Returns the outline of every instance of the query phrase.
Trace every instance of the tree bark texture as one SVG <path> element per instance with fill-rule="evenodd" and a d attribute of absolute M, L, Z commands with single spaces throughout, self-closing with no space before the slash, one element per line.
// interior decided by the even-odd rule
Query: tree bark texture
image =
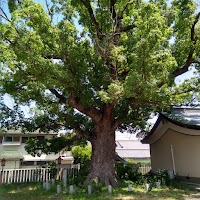
<path fill-rule="evenodd" d="M 89 180 L 93 180 L 96 179 L 100 182 L 102 182 L 108 185 L 114 185 L 116 184 L 115 171 L 115 147 L 116 149 L 115 142 L 115 131 L 112 127 L 105 123 L 106 124 L 102 124 L 96 125 L 95 129 L 94 134 L 91 141 L 92 145 L 92 151 L 91 168 L 89 176 Z M 109 123 L 109 120 L 106 122 Z"/>

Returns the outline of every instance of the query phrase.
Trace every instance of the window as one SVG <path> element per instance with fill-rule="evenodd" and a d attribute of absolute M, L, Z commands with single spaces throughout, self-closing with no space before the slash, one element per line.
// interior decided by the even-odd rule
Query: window
<path fill-rule="evenodd" d="M 10 136 L 5 136 L 4 138 L 4 142 L 12 142 L 12 137 Z"/>
<path fill-rule="evenodd" d="M 34 161 L 22 161 L 21 164 L 21 166 L 33 166 L 34 165 Z"/>
<path fill-rule="evenodd" d="M 13 142 L 20 142 L 20 137 L 18 136 L 13 136 Z"/>
<path fill-rule="evenodd" d="M 9 144 L 9 145 L 12 144 L 20 144 L 21 138 L 20 136 L 4 136 L 3 141 L 3 143 L 4 145 Z"/>
<path fill-rule="evenodd" d="M 47 161 L 37 161 L 37 165 L 43 165 L 47 164 Z"/>

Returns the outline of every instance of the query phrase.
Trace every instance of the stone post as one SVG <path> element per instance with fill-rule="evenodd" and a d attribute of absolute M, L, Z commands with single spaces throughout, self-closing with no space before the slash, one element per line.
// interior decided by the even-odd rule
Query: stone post
<path fill-rule="evenodd" d="M 53 178 L 50 180 L 52 181 L 52 185 L 55 185 L 55 179 Z"/>
<path fill-rule="evenodd" d="M 128 192 L 131 192 L 132 190 L 132 184 L 129 184 L 128 187 Z"/>
<path fill-rule="evenodd" d="M 65 168 L 63 171 L 63 178 L 62 176 L 63 180 L 63 187 L 66 188 L 67 184 L 67 170 Z"/>
<path fill-rule="evenodd" d="M 69 194 L 73 194 L 74 193 L 74 189 L 73 185 L 70 185 L 69 188 Z"/>
<path fill-rule="evenodd" d="M 57 185 L 57 194 L 61 193 L 61 185 Z"/>
<path fill-rule="evenodd" d="M 111 194 L 112 194 L 112 186 L 110 185 L 108 185 L 108 193 Z"/>
<path fill-rule="evenodd" d="M 88 195 L 91 195 L 92 191 L 92 189 L 91 185 L 88 185 Z"/>

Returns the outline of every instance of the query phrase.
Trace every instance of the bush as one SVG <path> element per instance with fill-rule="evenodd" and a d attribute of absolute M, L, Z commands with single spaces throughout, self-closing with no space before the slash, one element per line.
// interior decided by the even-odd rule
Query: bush
<path fill-rule="evenodd" d="M 144 175 L 144 182 L 149 183 L 153 184 L 152 183 L 154 184 L 156 180 L 155 176 L 156 178 L 156 174 L 154 172 L 150 171 L 148 173 Z"/>
<path fill-rule="evenodd" d="M 141 184 L 143 181 L 143 177 L 141 173 L 139 173 L 139 169 L 140 165 L 138 164 L 127 162 L 129 163 L 117 163 L 116 167 L 117 177 L 122 180 L 129 180 L 136 183 Z"/>
<path fill-rule="evenodd" d="M 86 179 L 89 173 L 91 157 L 92 153 L 92 149 L 91 145 L 88 145 L 84 147 L 82 146 L 74 146 L 72 149 L 72 154 L 74 158 L 74 163 L 80 163 L 81 166 L 78 175 L 74 181 L 75 181 L 75 184 L 83 183 Z"/>
<path fill-rule="evenodd" d="M 82 146 L 74 146 L 72 149 L 72 154 L 74 158 L 74 163 L 78 163 L 83 164 L 86 162 L 90 161 L 91 159 L 92 152 L 92 148 L 91 145 L 88 145 L 84 147 Z"/>
<path fill-rule="evenodd" d="M 171 181 L 167 170 L 163 169 L 159 169 L 156 174 L 156 180 L 160 180 L 162 184 L 162 185 L 166 185 L 169 186 Z"/>
<path fill-rule="evenodd" d="M 150 183 L 153 185 L 154 185 L 156 181 L 161 181 L 161 184 L 164 185 L 169 186 L 171 181 L 169 175 L 168 176 L 168 171 L 164 169 L 160 169 L 155 173 L 154 173 L 151 171 L 148 173 L 144 175 L 144 178 L 145 182 Z"/>

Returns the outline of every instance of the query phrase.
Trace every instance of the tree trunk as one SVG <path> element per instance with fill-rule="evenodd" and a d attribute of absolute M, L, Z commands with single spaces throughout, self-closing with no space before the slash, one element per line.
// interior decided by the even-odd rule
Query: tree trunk
<path fill-rule="evenodd" d="M 96 125 L 94 130 L 95 130 L 91 140 L 92 146 L 91 171 L 90 169 L 89 180 L 93 180 L 95 179 L 108 185 L 114 185 L 116 184 L 115 171 L 115 147 L 116 149 L 115 142 L 115 129 L 111 127 L 111 123 L 110 120 L 107 120 L 107 123 L 103 124 Z"/>

